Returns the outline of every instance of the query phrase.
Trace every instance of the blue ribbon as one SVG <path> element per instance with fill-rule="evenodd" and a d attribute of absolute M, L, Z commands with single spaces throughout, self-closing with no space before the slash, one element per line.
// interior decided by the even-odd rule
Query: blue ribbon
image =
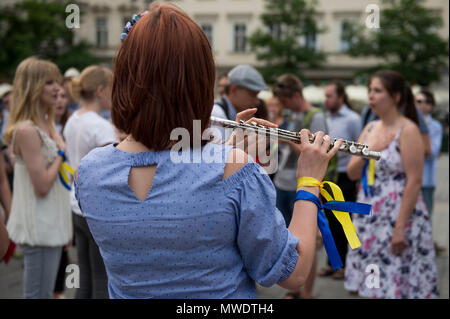
<path fill-rule="evenodd" d="M 61 182 L 66 189 L 70 191 L 71 190 L 71 186 L 66 183 L 63 178 L 60 172 L 58 172 L 58 175 Z"/>
<path fill-rule="evenodd" d="M 298 191 L 296 196 L 296 200 L 307 200 L 312 202 L 316 204 L 318 208 L 318 219 L 317 221 L 319 229 L 322 235 L 323 242 L 332 268 L 335 270 L 342 268 L 343 264 L 337 249 L 327 221 L 323 211 L 322 206 L 318 197 L 311 193 L 303 190 Z"/>
<path fill-rule="evenodd" d="M 352 213 L 356 213 L 366 215 L 370 215 L 372 205 L 363 203 L 356 202 L 340 201 L 328 201 L 322 205 L 322 208 L 337 211 Z"/>
<path fill-rule="evenodd" d="M 368 175 L 367 177 L 369 165 L 369 161 L 368 159 L 364 159 L 363 174 L 361 180 L 361 182 L 365 196 L 366 197 L 373 197 L 373 186 L 369 186 L 368 183 Z"/>
<path fill-rule="evenodd" d="M 322 205 L 318 197 L 311 193 L 303 190 L 299 190 L 296 195 L 296 200 L 307 200 L 315 203 L 318 208 L 318 221 L 317 221 L 319 229 L 322 235 L 324 246 L 333 270 L 339 269 L 343 267 L 343 264 L 335 244 L 334 240 L 324 213 L 322 209 L 327 209 L 337 211 L 353 213 L 357 213 L 365 215 L 370 215 L 371 209 L 371 205 L 362 203 L 339 201 L 328 201 Z"/>
<path fill-rule="evenodd" d="M 63 160 L 62 169 L 60 166 L 60 169 L 58 173 L 59 178 L 62 184 L 66 189 L 70 191 L 71 190 L 71 186 L 67 183 L 62 175 L 61 170 L 65 169 L 64 168 L 64 163 L 66 163 L 67 159 L 66 155 L 65 154 L 62 150 L 58 150 L 57 153 L 57 154 L 61 156 Z M 66 164 L 66 166 L 70 169 L 72 168 Z M 64 174 L 64 171 L 63 172 Z"/>

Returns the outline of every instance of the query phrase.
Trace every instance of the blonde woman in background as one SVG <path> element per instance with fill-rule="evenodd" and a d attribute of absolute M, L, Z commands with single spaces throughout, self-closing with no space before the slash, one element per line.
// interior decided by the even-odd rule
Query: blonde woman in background
<path fill-rule="evenodd" d="M 111 109 L 111 92 L 113 75 L 111 70 L 98 66 L 90 66 L 83 70 L 80 76 L 72 80 L 71 88 L 75 98 L 80 100 L 80 108 L 74 112 L 67 122 L 63 132 L 64 137 L 67 143 L 67 154 L 70 165 L 75 169 L 78 167 L 80 160 L 94 148 L 103 146 L 116 142 L 116 134 L 112 124 L 100 116 L 100 111 Z M 71 193 L 71 204 L 80 271 L 80 286 L 76 294 L 76 299 L 87 299 L 108 298 L 107 279 L 105 267 L 97 245 L 93 238 L 76 200 L 73 187 Z"/>
<path fill-rule="evenodd" d="M 54 285 L 56 277 L 62 249 L 71 239 L 72 229 L 70 214 L 69 194 L 57 177 L 65 149 L 65 144 L 61 137 L 56 131 L 54 125 L 54 105 L 56 101 L 61 75 L 56 65 L 50 62 L 32 57 L 21 62 L 16 71 L 13 86 L 11 109 L 5 133 L 5 140 L 10 144 L 15 157 L 14 172 L 14 190 L 11 211 L 7 226 L 10 237 L 20 248 L 24 256 L 24 298 L 52 298 Z"/>

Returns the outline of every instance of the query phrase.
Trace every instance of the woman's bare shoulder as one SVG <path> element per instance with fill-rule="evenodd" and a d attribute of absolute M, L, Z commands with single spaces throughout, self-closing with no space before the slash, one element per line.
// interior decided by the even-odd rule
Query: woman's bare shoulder
<path fill-rule="evenodd" d="M 234 148 L 229 152 L 225 166 L 223 180 L 227 179 L 227 178 L 235 173 L 241 169 L 245 164 L 249 162 L 249 157 L 247 153 L 246 153 L 242 150 L 238 148 Z"/>
<path fill-rule="evenodd" d="M 34 140 L 35 138 L 39 138 L 39 134 L 37 128 L 30 122 L 26 122 L 21 124 L 20 124 L 16 132 L 16 141 L 23 141 Z"/>

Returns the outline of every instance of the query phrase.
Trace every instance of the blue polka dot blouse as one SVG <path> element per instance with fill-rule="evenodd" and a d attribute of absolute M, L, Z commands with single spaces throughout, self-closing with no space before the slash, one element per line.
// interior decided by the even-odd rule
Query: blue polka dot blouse
<path fill-rule="evenodd" d="M 78 181 L 75 185 L 78 202 L 94 238 L 99 247 L 107 272 L 110 298 L 257 298 L 255 281 L 265 287 L 286 280 L 294 269 L 298 258 L 296 247 L 298 240 L 287 229 L 283 218 L 275 205 L 275 189 L 270 179 L 262 168 L 251 160 L 232 176 L 222 181 L 226 159 L 232 147 L 209 143 L 199 149 L 187 151 L 184 162 L 179 160 L 180 152 L 163 151 L 136 153 L 123 152 L 112 145 L 94 149 L 82 159 L 78 171 Z M 131 167 L 153 165 L 157 166 L 151 189 L 144 202 L 138 199 L 128 184 L 128 178 Z"/>

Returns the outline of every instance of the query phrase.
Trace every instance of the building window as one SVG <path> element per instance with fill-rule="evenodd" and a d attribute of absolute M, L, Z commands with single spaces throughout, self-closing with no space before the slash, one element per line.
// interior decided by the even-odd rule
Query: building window
<path fill-rule="evenodd" d="M 281 40 L 282 36 L 282 32 L 281 23 L 275 23 L 270 26 L 270 33 L 272 37 L 273 40 Z"/>
<path fill-rule="evenodd" d="M 316 33 L 312 33 L 314 32 L 300 36 L 298 39 L 300 45 L 304 47 L 312 50 L 316 50 L 317 48 L 317 37 Z"/>
<path fill-rule="evenodd" d="M 103 17 L 101 17 L 96 19 L 96 41 L 97 47 L 102 48 L 107 48 L 108 46 L 108 33 L 107 22 L 107 18 Z"/>
<path fill-rule="evenodd" d="M 316 49 L 317 41 L 317 37 L 316 33 L 311 33 L 306 35 L 305 36 L 305 46 L 310 49 L 314 50 Z"/>
<path fill-rule="evenodd" d="M 202 25 L 201 23 L 201 27 L 205 34 L 212 48 L 213 46 L 213 27 L 212 25 L 207 23 L 203 23 Z"/>
<path fill-rule="evenodd" d="M 341 52 L 346 52 L 350 47 L 351 43 L 353 39 L 348 40 L 343 38 L 345 32 L 351 32 L 354 30 L 354 26 L 348 21 L 342 21 L 339 25 L 339 46 L 338 50 Z"/>
<path fill-rule="evenodd" d="M 247 26 L 244 24 L 236 24 L 234 25 L 233 46 L 233 51 L 236 52 L 245 52 L 246 50 L 246 32 Z"/>

